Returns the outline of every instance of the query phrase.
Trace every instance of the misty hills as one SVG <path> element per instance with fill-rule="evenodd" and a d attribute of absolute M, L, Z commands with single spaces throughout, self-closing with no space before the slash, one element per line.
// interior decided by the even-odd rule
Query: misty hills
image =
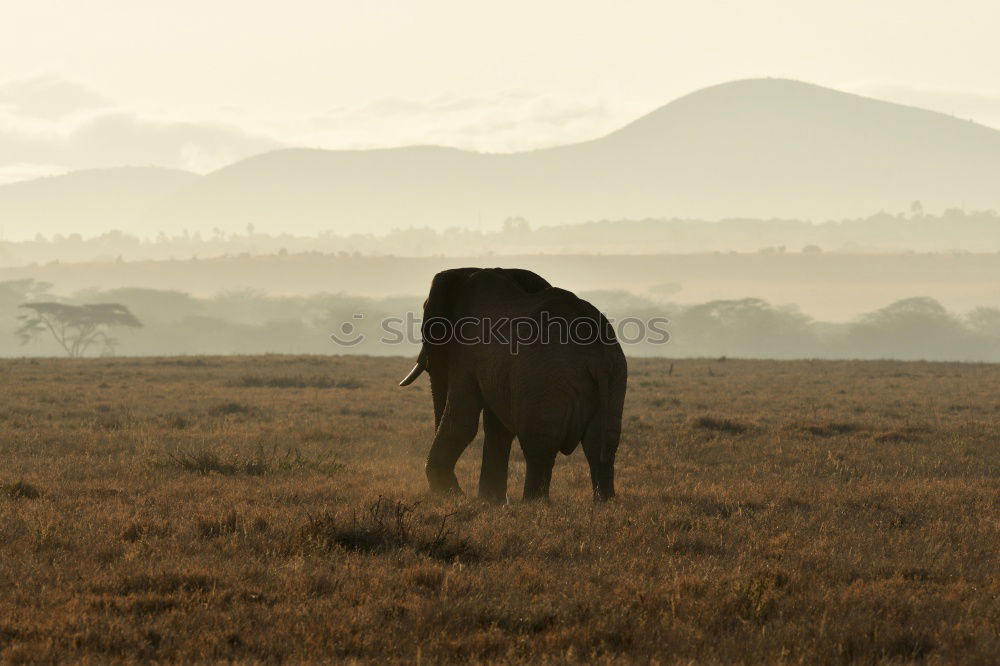
<path fill-rule="evenodd" d="M 85 170 L 0 186 L 0 228 L 6 237 L 15 233 L 19 236 L 87 231 L 97 233 L 113 229 L 150 234 L 167 227 L 153 225 L 157 209 L 163 201 L 195 183 L 200 177 L 187 171 L 154 167 L 123 167 L 117 168 Z"/>
<path fill-rule="evenodd" d="M 956 206 L 972 209 L 1000 209 L 1000 131 L 941 114 L 787 80 L 761 78 L 718 85 L 687 95 L 604 137 L 589 142 L 513 154 L 485 154 L 433 146 L 355 151 L 288 149 L 257 155 L 201 177 L 147 170 L 136 180 L 127 169 L 104 174 L 92 192 L 81 192 L 74 174 L 0 187 L 0 225 L 10 228 L 18 222 L 37 225 L 42 232 L 55 220 L 73 221 L 73 229 L 177 232 L 182 229 L 242 229 L 249 223 L 264 231 L 380 232 L 412 226 L 494 228 L 507 217 L 522 216 L 535 226 L 600 219 L 770 217 L 822 220 L 864 216 L 881 209 L 899 212 L 918 199 L 930 210 Z"/>

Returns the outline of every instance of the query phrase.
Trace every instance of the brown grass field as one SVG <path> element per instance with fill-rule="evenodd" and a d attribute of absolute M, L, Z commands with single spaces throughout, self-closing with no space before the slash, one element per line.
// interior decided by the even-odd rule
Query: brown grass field
<path fill-rule="evenodd" d="M 412 363 L 404 358 L 271 357 L 1 361 L 0 369 L 0 661 L 474 662 L 843 663 L 907 662 L 993 664 L 1000 653 L 1000 366 L 989 365 L 874 362 L 674 361 L 632 359 L 616 501 L 595 506 L 582 451 L 557 461 L 550 503 L 519 502 L 523 465 L 515 448 L 508 506 L 487 506 L 472 498 L 431 498 L 425 490 L 422 462 L 432 438 L 433 419 L 426 379 L 405 390 L 395 385 Z M 475 490 L 479 442 L 459 462 L 463 488 Z"/>

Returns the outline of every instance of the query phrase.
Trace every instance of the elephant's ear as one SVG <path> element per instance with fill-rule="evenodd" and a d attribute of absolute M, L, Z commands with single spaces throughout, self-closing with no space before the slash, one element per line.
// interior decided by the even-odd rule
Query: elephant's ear
<path fill-rule="evenodd" d="M 428 297 L 424 305 L 424 316 L 421 327 L 423 343 L 421 354 L 423 365 L 419 359 L 417 367 L 427 367 L 430 376 L 436 428 L 440 425 L 448 396 L 449 356 L 447 343 L 451 338 L 453 330 L 456 300 L 469 277 L 480 269 L 472 268 L 461 268 L 440 272 L 434 277 Z"/>
<path fill-rule="evenodd" d="M 443 271 L 434 276 L 428 297 L 424 305 L 424 315 L 421 327 L 421 333 L 425 344 L 441 344 L 450 337 L 455 302 L 461 287 L 473 273 L 479 270 L 474 268 L 462 268 Z"/>
<path fill-rule="evenodd" d="M 440 422 L 444 397 L 447 393 L 446 382 L 448 362 L 445 344 L 450 340 L 453 329 L 453 313 L 455 300 L 463 283 L 480 268 L 459 268 L 440 272 L 433 278 L 431 288 L 423 307 L 424 312 L 421 324 L 422 347 L 416 363 L 408 375 L 400 382 L 400 386 L 408 386 L 426 370 L 430 372 L 435 404 L 436 422 Z"/>

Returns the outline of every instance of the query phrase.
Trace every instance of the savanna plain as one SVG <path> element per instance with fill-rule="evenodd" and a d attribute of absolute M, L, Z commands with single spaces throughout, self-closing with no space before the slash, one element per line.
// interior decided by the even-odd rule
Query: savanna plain
<path fill-rule="evenodd" d="M 426 381 L 404 389 L 395 385 L 413 363 L 405 358 L 263 356 L 70 360 L 4 360 L 0 365 L 0 659 L 6 662 L 239 661 L 783 663 L 995 663 L 1000 650 L 1000 365 L 939 363 L 632 359 L 615 500 L 594 505 L 582 451 L 557 461 L 550 502 L 519 502 L 524 466 L 515 445 L 507 506 L 486 505 L 474 498 L 482 443 L 474 441 L 458 465 L 466 497 L 428 496 L 422 463 L 433 434 L 433 416 Z"/>

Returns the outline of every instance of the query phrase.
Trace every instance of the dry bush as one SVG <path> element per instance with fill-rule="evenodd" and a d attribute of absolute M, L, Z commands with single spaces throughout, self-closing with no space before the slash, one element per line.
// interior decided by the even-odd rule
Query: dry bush
<path fill-rule="evenodd" d="M 692 421 L 692 425 L 697 428 L 715 431 L 728 434 L 742 434 L 748 431 L 751 426 L 747 424 L 739 422 L 730 418 L 719 418 L 706 415 L 698 417 Z"/>
<path fill-rule="evenodd" d="M 241 415 L 248 415 L 254 413 L 254 408 L 247 405 L 235 402 L 225 402 L 211 407 L 208 411 L 209 415 L 216 416 L 224 416 L 240 414 Z"/>
<path fill-rule="evenodd" d="M 11 499 L 38 499 L 41 495 L 41 491 L 36 487 L 22 480 L 5 484 L 0 484 L 0 494 Z"/>
<path fill-rule="evenodd" d="M 862 427 L 854 423 L 824 422 L 826 423 L 815 423 L 802 426 L 802 430 L 812 435 L 819 437 L 832 437 L 840 435 L 848 435 L 860 431 Z"/>
<path fill-rule="evenodd" d="M 306 547 L 316 547 L 327 550 L 338 547 L 351 551 L 379 553 L 406 548 L 438 560 L 469 562 L 477 557 L 471 544 L 455 536 L 447 526 L 448 514 L 428 525 L 427 520 L 417 521 L 420 502 L 409 503 L 398 499 L 392 500 L 381 496 L 361 512 L 353 512 L 349 521 L 345 521 L 338 513 L 327 510 L 316 516 L 311 516 L 299 532 L 300 544 Z"/>

